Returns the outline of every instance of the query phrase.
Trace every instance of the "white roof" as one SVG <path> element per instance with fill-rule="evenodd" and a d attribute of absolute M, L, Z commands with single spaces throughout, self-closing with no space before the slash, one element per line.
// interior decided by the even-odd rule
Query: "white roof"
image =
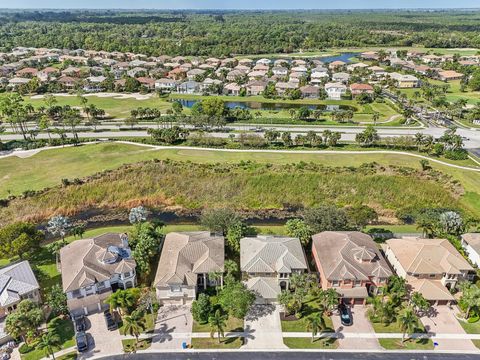
<path fill-rule="evenodd" d="M 38 283 L 28 261 L 24 261 L 4 267 L 0 271 L 0 306 L 5 307 L 15 303 L 21 300 L 21 296 L 39 288 Z"/>

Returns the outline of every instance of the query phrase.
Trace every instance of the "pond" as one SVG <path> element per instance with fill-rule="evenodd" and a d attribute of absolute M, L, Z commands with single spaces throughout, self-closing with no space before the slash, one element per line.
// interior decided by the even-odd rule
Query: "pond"
<path fill-rule="evenodd" d="M 302 107 L 306 107 L 312 110 L 330 111 L 341 110 L 349 110 L 356 111 L 355 107 L 347 105 L 331 105 L 317 104 L 281 103 L 260 102 L 254 101 L 225 101 L 226 108 L 232 109 L 237 108 L 253 110 L 259 110 L 276 111 L 292 109 L 298 109 Z M 181 99 L 176 99 L 172 101 L 177 101 L 181 103 L 184 107 L 191 108 L 194 104 L 201 100 Z"/>
<path fill-rule="evenodd" d="M 351 61 L 350 59 L 359 55 L 356 53 L 349 52 L 347 53 L 340 53 L 339 55 L 333 56 L 320 57 L 319 60 L 320 60 L 325 63 L 330 63 L 336 61 L 341 61 L 346 63 L 350 63 Z"/>

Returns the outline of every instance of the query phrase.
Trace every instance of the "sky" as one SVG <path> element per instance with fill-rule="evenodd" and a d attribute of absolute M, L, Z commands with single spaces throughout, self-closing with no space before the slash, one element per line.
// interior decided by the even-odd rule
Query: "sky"
<path fill-rule="evenodd" d="M 107 9 L 107 8 L 138 9 L 373 9 L 396 8 L 480 8 L 480 0 L 394 0 L 345 0 L 341 1 L 321 0 L 264 0 L 260 1 L 256 0 L 18 0 L 14 1 L 8 0 L 0 0 L 0 8 L 59 8 L 63 9 L 72 8 Z"/>

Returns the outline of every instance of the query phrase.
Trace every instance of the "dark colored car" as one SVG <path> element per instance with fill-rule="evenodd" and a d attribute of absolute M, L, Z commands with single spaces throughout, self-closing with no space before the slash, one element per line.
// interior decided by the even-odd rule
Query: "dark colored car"
<path fill-rule="evenodd" d="M 81 331 L 82 332 L 77 332 L 75 338 L 78 352 L 84 352 L 88 350 L 88 341 L 87 336 L 85 332 Z"/>
<path fill-rule="evenodd" d="M 86 324 L 85 317 L 83 316 L 76 316 L 78 317 L 74 317 L 75 331 L 78 332 L 82 332 L 86 330 Z"/>
<path fill-rule="evenodd" d="M 109 310 L 105 310 L 104 313 L 105 322 L 108 330 L 112 331 L 118 329 L 118 325 L 114 318 Z"/>
<path fill-rule="evenodd" d="M 349 307 L 342 303 L 342 304 L 339 305 L 340 320 L 341 320 L 342 325 L 346 326 L 350 326 L 353 324 L 353 320 L 351 312 L 349 308 Z"/>

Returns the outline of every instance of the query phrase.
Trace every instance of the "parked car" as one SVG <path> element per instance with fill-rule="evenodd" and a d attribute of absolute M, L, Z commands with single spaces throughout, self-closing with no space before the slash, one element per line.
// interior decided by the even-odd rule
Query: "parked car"
<path fill-rule="evenodd" d="M 88 350 L 88 341 L 86 333 L 83 331 L 79 332 L 78 331 L 75 337 L 78 352 L 84 352 Z"/>
<path fill-rule="evenodd" d="M 105 310 L 104 313 L 105 322 L 108 330 L 112 331 L 118 329 L 118 325 L 111 313 L 110 310 Z"/>
<path fill-rule="evenodd" d="M 339 309 L 341 324 L 345 326 L 350 326 L 353 324 L 353 320 L 351 312 L 349 307 L 342 303 L 342 304 L 339 305 Z"/>
<path fill-rule="evenodd" d="M 86 321 L 84 316 L 82 315 L 80 316 L 78 316 L 74 317 L 73 322 L 74 320 L 75 330 L 77 332 L 82 332 L 86 330 Z"/>

